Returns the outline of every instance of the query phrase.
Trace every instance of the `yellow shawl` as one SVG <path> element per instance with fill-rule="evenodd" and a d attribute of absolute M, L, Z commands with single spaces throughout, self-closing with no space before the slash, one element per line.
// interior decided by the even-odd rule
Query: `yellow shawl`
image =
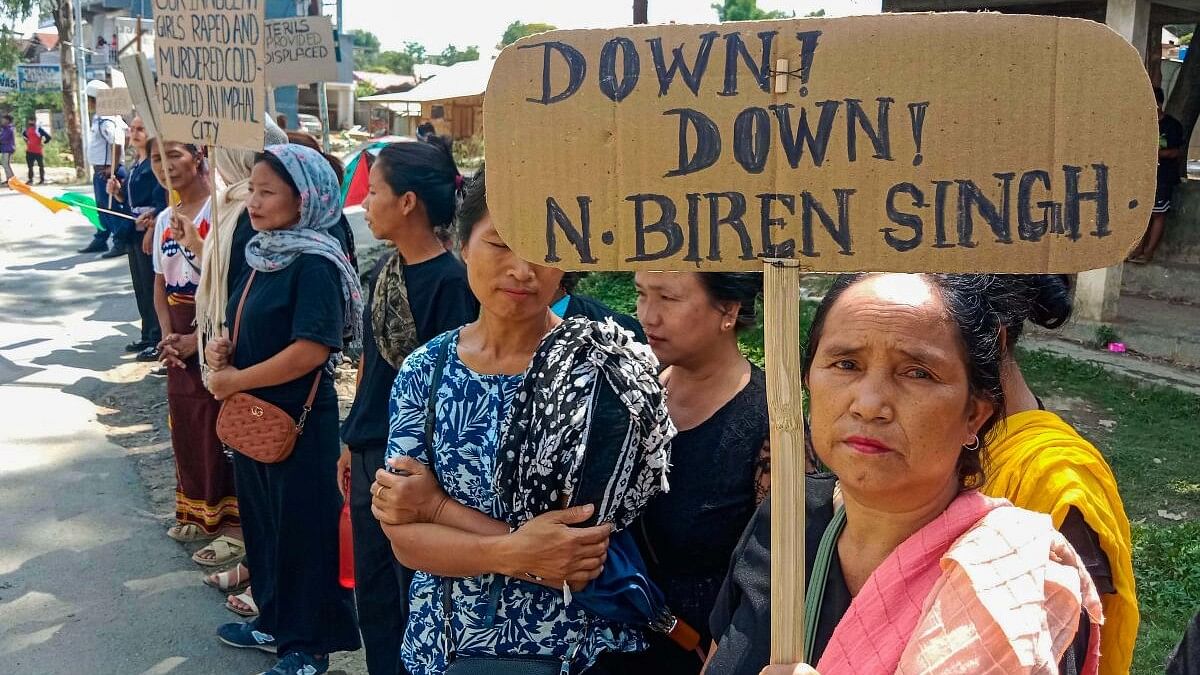
<path fill-rule="evenodd" d="M 1050 515 L 1056 528 L 1061 527 L 1071 506 L 1079 510 L 1088 526 L 1097 533 L 1101 547 L 1109 561 L 1116 593 L 1101 596 L 1105 619 L 1101 632 L 1101 653 L 1100 673 L 1107 675 L 1128 675 L 1130 668 L 1139 620 L 1132 564 L 1130 527 L 1112 470 L 1098 450 L 1055 414 L 1043 411 L 1026 411 L 1009 416 L 998 426 L 988 441 L 987 481 L 982 491 L 989 496 L 1007 498 L 1016 506 Z"/>

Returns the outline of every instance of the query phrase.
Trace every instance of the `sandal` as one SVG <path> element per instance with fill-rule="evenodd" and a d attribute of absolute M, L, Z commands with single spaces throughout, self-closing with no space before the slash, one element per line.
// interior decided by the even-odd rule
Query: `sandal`
<path fill-rule="evenodd" d="M 242 560 L 245 555 L 245 547 L 243 542 L 228 536 L 222 535 L 194 553 L 192 559 L 196 564 L 206 567 L 222 567 Z M 204 557 L 205 552 L 213 553 L 212 557 Z"/>
<path fill-rule="evenodd" d="M 178 523 L 167 530 L 167 536 L 178 542 L 185 543 L 189 543 L 213 539 L 215 535 L 209 533 L 199 526 L 193 523 Z"/>
<path fill-rule="evenodd" d="M 247 617 L 253 617 L 259 615 L 259 610 L 252 596 L 251 589 L 247 588 L 243 593 L 236 595 L 232 595 L 228 596 L 225 606 L 228 610 L 240 616 Z"/>
<path fill-rule="evenodd" d="M 202 576 L 202 580 L 204 584 L 223 593 L 231 594 L 243 591 L 250 585 L 250 572 L 244 564 L 240 563 L 232 569 Z"/>

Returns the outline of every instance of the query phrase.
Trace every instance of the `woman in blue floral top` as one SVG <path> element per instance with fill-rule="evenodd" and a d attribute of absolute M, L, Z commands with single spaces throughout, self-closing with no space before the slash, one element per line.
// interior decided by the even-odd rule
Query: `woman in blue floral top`
<path fill-rule="evenodd" d="M 400 370 L 393 389 L 388 447 L 389 464 L 397 473 L 380 472 L 372 488 L 373 508 L 401 563 L 417 571 L 410 589 L 411 610 L 400 656 L 410 675 L 441 675 L 455 657 L 538 657 L 569 662 L 571 674 L 586 672 L 603 652 L 641 651 L 646 646 L 640 631 L 610 623 L 565 600 L 563 586 L 578 590 L 601 573 L 611 527 L 571 527 L 590 518 L 591 505 L 549 512 L 511 532 L 495 494 L 494 471 L 502 429 L 525 370 L 541 340 L 560 320 L 547 308 L 558 287 L 562 272 L 522 261 L 503 243 L 487 215 L 482 170 L 469 187 L 458 219 L 469 284 L 482 306 L 477 322 L 443 334 L 409 355 Z M 431 385 L 439 354 L 445 354 L 437 391 L 432 448 L 426 448 L 426 424 Z M 448 587 L 452 605 L 449 636 L 443 620 L 443 604 Z M 432 456 L 442 490 L 426 464 Z"/>

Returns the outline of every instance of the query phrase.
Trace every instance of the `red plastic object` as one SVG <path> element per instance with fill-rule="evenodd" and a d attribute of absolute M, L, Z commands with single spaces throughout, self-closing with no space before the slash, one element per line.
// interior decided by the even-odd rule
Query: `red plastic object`
<path fill-rule="evenodd" d="M 350 494 L 350 480 L 348 474 L 344 484 L 347 497 L 341 511 L 339 523 L 339 582 L 342 587 L 348 589 L 353 589 L 355 585 L 353 543 L 349 496 Z"/>

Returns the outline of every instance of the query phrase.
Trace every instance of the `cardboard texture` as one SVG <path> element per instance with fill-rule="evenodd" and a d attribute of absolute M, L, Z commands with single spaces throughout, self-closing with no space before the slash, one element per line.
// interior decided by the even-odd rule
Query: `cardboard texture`
<path fill-rule="evenodd" d="M 160 115 L 157 106 L 156 91 L 154 87 L 154 78 L 146 57 L 144 53 L 135 53 L 119 58 L 120 69 L 125 79 L 133 108 L 141 118 L 149 136 L 155 138 L 160 137 L 159 128 Z"/>
<path fill-rule="evenodd" d="M 673 25 L 551 32 L 526 38 L 504 50 L 497 59 L 485 99 L 489 205 L 493 221 L 516 252 L 532 261 L 572 270 L 762 270 L 761 257 L 797 257 L 807 271 L 1072 272 L 1118 264 L 1144 229 L 1153 202 L 1158 134 L 1153 96 L 1141 59 L 1133 47 L 1105 26 L 1082 20 L 1035 16 L 952 13 L 770 21 L 695 26 Z"/>
<path fill-rule="evenodd" d="M 96 108 L 97 114 L 102 115 L 122 116 L 127 115 L 134 109 L 133 103 L 128 88 L 114 88 L 98 91 L 96 99 Z"/>
<path fill-rule="evenodd" d="M 327 17 L 293 17 L 265 22 L 264 45 L 267 73 L 267 83 L 272 87 L 307 84 L 337 80 L 337 61 L 331 20 Z"/>
<path fill-rule="evenodd" d="M 186 3 L 181 0 L 169 0 L 155 5 L 156 63 L 158 77 L 157 94 L 162 135 L 166 140 L 231 148 L 261 150 L 263 146 L 263 116 L 266 109 L 263 5 L 261 0 L 244 0 L 219 9 L 209 7 L 204 3 Z"/>

